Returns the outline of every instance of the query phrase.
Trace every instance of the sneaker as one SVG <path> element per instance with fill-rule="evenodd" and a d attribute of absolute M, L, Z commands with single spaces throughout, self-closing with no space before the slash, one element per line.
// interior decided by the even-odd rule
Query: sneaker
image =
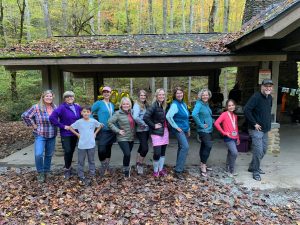
<path fill-rule="evenodd" d="M 37 179 L 39 183 L 44 183 L 45 181 L 45 177 L 44 173 L 40 173 L 37 175 Z"/>
<path fill-rule="evenodd" d="M 159 177 L 159 172 L 153 172 L 153 177 Z"/>
<path fill-rule="evenodd" d="M 259 169 L 259 174 L 265 174 L 265 172 L 263 170 Z M 249 172 L 253 173 L 253 169 L 249 168 L 248 171 Z"/>
<path fill-rule="evenodd" d="M 144 171 L 143 165 L 141 164 L 137 164 L 136 166 L 137 172 L 139 175 L 143 175 Z"/>
<path fill-rule="evenodd" d="M 124 173 L 125 178 L 129 178 L 130 176 L 130 168 L 129 170 L 125 170 Z"/>
<path fill-rule="evenodd" d="M 184 180 L 185 178 L 182 172 L 175 172 L 174 175 L 175 178 L 180 180 Z"/>
<path fill-rule="evenodd" d="M 86 186 L 90 185 L 90 180 L 89 180 L 85 178 L 80 178 L 79 180 L 79 184 L 82 186 Z"/>
<path fill-rule="evenodd" d="M 71 169 L 66 169 L 65 167 L 64 173 L 64 177 L 65 179 L 69 179 L 71 176 Z"/>
<path fill-rule="evenodd" d="M 167 176 L 167 171 L 165 169 L 161 169 L 163 170 L 159 171 L 159 176 Z"/>

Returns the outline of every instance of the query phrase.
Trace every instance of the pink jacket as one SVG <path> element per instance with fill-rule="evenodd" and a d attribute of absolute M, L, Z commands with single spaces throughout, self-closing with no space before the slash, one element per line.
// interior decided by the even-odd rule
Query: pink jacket
<path fill-rule="evenodd" d="M 234 117 L 235 119 L 236 128 L 235 130 L 230 119 L 229 114 L 228 116 L 228 111 L 224 111 L 215 122 L 214 124 L 217 129 L 222 135 L 226 136 L 226 133 L 230 132 L 229 138 L 235 139 L 239 139 L 238 130 L 238 126 L 237 115 L 233 114 L 235 113 L 230 113 L 233 119 Z M 237 136 L 232 136 L 231 134 L 234 130 L 237 132 Z"/>

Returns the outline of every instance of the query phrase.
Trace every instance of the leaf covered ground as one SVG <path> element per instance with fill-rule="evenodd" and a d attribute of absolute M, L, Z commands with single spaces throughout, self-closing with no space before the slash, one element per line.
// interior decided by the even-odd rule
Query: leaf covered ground
<path fill-rule="evenodd" d="M 33 141 L 32 128 L 26 126 L 23 122 L 19 121 L 15 121 L 17 122 L 0 122 L 0 159 L 4 158 L 25 147 L 33 143 Z"/>
<path fill-rule="evenodd" d="M 63 178 L 61 169 L 55 169 L 45 184 L 41 185 L 36 181 L 35 172 L 31 169 L 11 169 L 3 168 L 0 177 L 0 224 L 127 224 L 264 224 L 297 224 L 300 220 L 300 207 L 299 192 L 295 191 L 265 192 L 257 190 L 249 190 L 234 182 L 234 179 L 227 177 L 225 172 L 220 168 L 214 168 L 208 179 L 200 177 L 198 168 L 194 167 L 190 168 L 183 181 L 172 177 L 172 169 L 168 168 L 169 176 L 155 179 L 150 175 L 150 166 L 147 175 L 138 177 L 134 171 L 129 179 L 125 180 L 122 175 L 120 169 L 116 169 L 113 174 L 102 179 L 97 178 L 90 186 L 80 186 L 75 176 L 66 182 Z"/>

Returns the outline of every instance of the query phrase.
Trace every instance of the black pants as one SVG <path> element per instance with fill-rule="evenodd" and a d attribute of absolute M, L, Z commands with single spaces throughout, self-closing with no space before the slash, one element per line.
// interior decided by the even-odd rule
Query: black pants
<path fill-rule="evenodd" d="M 134 142 L 132 141 L 122 141 L 118 142 L 118 143 L 120 147 L 123 152 L 124 156 L 123 157 L 123 166 L 129 167 L 128 166 L 130 165 L 131 151 L 133 147 Z"/>
<path fill-rule="evenodd" d="M 77 136 L 64 136 L 66 137 L 61 137 L 62 147 L 64 151 L 64 154 L 65 168 L 68 169 L 71 167 L 71 163 L 72 163 L 73 156 L 78 139 Z"/>
<path fill-rule="evenodd" d="M 149 147 L 148 149 L 148 147 L 149 131 L 144 131 L 142 132 L 136 132 L 136 134 L 140 142 L 139 148 L 138 149 L 138 153 L 139 153 L 141 157 L 145 157 L 147 155 Z"/>
<path fill-rule="evenodd" d="M 161 157 L 165 156 L 166 149 L 167 145 L 163 145 L 159 146 L 154 146 L 153 149 L 154 150 L 153 159 L 154 161 L 158 161 L 160 158 Z"/>
<path fill-rule="evenodd" d="M 201 162 L 205 164 L 206 164 L 207 161 L 209 157 L 212 146 L 212 134 L 210 133 L 200 132 L 198 133 L 201 140 L 201 144 L 199 153 Z"/>
<path fill-rule="evenodd" d="M 107 158 L 111 158 L 111 152 L 112 144 L 107 144 L 109 145 L 98 145 L 98 156 L 100 161 L 104 161 Z"/>

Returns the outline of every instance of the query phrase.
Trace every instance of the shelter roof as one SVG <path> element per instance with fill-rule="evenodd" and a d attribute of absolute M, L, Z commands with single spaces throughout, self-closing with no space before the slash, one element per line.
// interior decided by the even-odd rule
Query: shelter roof
<path fill-rule="evenodd" d="M 19 44 L 9 47 L 0 50 L 0 58 L 44 58 L 53 57 L 57 58 L 64 57 L 125 57 L 148 56 L 181 56 L 204 55 L 221 55 L 220 51 L 214 50 L 213 46 L 216 40 L 221 39 L 224 34 L 216 33 L 203 33 L 197 34 L 174 34 L 164 35 L 160 34 L 152 35 L 111 35 L 89 36 L 84 36 L 74 37 L 70 36 L 66 37 L 54 37 L 42 40 L 38 40 L 25 44 Z M 222 54 L 226 54 L 224 50 Z"/>

